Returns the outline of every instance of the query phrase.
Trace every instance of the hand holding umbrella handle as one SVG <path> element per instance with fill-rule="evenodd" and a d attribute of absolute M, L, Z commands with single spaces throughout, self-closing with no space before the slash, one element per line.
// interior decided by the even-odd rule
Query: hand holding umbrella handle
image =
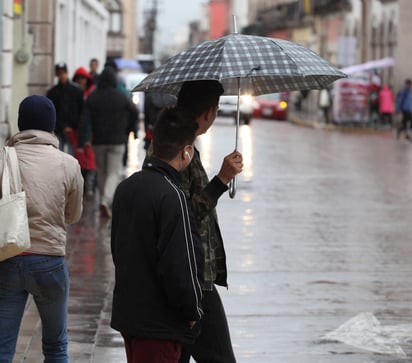
<path fill-rule="evenodd" d="M 236 194 L 236 177 L 233 177 L 233 178 L 230 183 L 229 186 L 229 195 L 231 199 L 235 199 L 234 198 Z"/>

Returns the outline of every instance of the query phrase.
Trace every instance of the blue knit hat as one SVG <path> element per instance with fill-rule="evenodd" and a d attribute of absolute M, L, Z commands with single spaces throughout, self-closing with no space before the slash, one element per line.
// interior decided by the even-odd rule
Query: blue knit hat
<path fill-rule="evenodd" d="M 42 131 L 52 132 L 54 131 L 56 120 L 56 113 L 54 105 L 52 101 L 48 98 L 44 96 L 33 95 L 27 97 L 21 102 L 19 106 L 18 119 L 18 127 L 20 131 L 31 129 L 44 130 Z"/>

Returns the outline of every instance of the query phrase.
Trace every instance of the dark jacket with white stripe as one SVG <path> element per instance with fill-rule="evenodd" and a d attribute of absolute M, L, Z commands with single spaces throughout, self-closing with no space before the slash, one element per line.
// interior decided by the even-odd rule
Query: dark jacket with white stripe
<path fill-rule="evenodd" d="M 191 228 L 188 209 L 184 194 L 177 186 L 179 173 L 165 162 L 152 157 L 143 169 L 120 183 L 114 197 L 111 236 L 111 248 L 115 269 L 115 282 L 111 324 L 112 328 L 130 336 L 145 338 L 170 340 L 185 343 L 193 342 L 196 329 L 190 329 L 188 321 L 197 321 L 202 317 L 201 303 L 202 295 L 200 282 L 203 269 L 202 263 L 203 259 L 202 248 L 196 228 Z"/>

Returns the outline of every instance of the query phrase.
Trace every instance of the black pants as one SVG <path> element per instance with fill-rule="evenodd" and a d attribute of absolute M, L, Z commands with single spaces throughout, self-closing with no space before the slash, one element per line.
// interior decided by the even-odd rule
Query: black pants
<path fill-rule="evenodd" d="M 402 115 L 401 126 L 398 128 L 397 133 L 397 137 L 399 138 L 401 132 L 404 131 L 406 137 L 410 137 L 409 136 L 408 132 L 409 126 L 410 121 L 411 123 L 412 115 L 410 111 L 402 111 Z"/>
<path fill-rule="evenodd" d="M 225 313 L 219 294 L 214 286 L 212 291 L 204 291 L 202 303 L 204 312 L 204 315 L 199 323 L 200 330 L 200 334 L 193 345 L 183 345 L 182 354 L 179 363 L 188 363 L 191 355 L 197 363 L 236 363 L 232 347 L 229 330 Z"/>

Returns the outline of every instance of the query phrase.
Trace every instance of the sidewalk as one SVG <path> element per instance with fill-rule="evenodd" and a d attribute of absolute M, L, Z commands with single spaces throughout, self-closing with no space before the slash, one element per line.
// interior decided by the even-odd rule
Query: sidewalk
<path fill-rule="evenodd" d="M 393 130 L 388 126 L 380 125 L 374 126 L 363 123 L 341 124 L 336 124 L 332 123 L 326 124 L 322 119 L 321 115 L 316 111 L 311 110 L 303 111 L 289 110 L 289 121 L 293 124 L 300 126 L 308 127 L 318 129 L 322 129 L 328 131 L 335 131 L 351 133 L 376 134 L 380 134 L 389 136 L 393 135 Z"/>
<path fill-rule="evenodd" d="M 93 200 L 85 200 L 84 211 L 81 221 L 69 228 L 67 248 L 67 256 L 71 282 L 69 305 L 68 329 L 70 362 L 75 363 L 98 362 L 125 362 L 125 357 L 123 341 L 120 335 L 110 328 L 111 295 L 114 277 L 110 251 L 110 237 L 109 232 L 110 220 L 99 218 L 98 213 L 94 213 L 96 206 Z M 13 362 L 37 363 L 43 360 L 41 348 L 41 328 L 36 306 L 31 298 L 27 305 L 20 331 L 15 358 Z"/>

